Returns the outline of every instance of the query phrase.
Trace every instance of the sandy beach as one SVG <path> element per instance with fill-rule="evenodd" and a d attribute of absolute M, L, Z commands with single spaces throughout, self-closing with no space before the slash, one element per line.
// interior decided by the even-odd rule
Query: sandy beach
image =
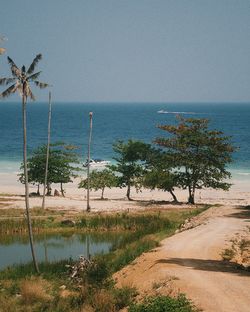
<path fill-rule="evenodd" d="M 171 204 L 172 198 L 169 193 L 157 190 L 152 190 L 145 189 L 137 193 L 133 188 L 131 194 L 133 201 L 126 200 L 126 189 L 114 188 L 110 189 L 106 188 L 104 194 L 105 200 L 100 200 L 101 191 L 90 191 L 91 208 L 92 212 L 103 212 L 122 211 L 130 209 L 143 209 L 151 207 L 161 204 L 161 208 L 177 207 Z M 213 190 L 211 189 L 197 190 L 196 197 L 196 204 L 241 205 L 239 206 L 250 205 L 250 189 L 248 180 L 232 180 L 231 182 L 233 185 L 229 191 Z M 85 210 L 86 206 L 86 190 L 78 188 L 79 178 L 70 183 L 64 185 L 66 192 L 65 197 L 53 197 L 55 196 L 46 197 L 46 206 L 48 207 L 76 211 L 74 212 Z M 17 195 L 14 202 L 10 199 L 8 208 L 24 208 L 24 186 L 18 181 L 16 174 L 0 173 L 0 194 L 11 195 Z M 179 207 L 185 208 L 187 199 L 187 190 L 182 190 L 176 189 L 175 192 L 179 201 L 183 204 Z M 30 200 L 30 207 L 41 207 L 41 198 L 33 196 Z M 52 195 L 55 189 L 60 190 L 59 185 L 52 185 Z M 36 192 L 37 187 L 30 185 L 30 192 Z M 39 191 L 42 193 L 42 189 Z"/>

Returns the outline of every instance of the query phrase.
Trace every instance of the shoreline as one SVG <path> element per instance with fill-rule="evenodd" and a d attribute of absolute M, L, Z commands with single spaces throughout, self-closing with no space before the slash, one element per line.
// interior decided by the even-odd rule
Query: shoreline
<path fill-rule="evenodd" d="M 180 203 L 181 204 L 177 205 L 172 203 L 172 197 L 167 191 L 143 189 L 142 192 L 136 192 L 133 187 L 131 194 L 132 201 L 128 201 L 126 197 L 126 188 L 106 188 L 104 194 L 105 200 L 100 200 L 101 195 L 101 191 L 90 191 L 91 212 L 113 212 L 133 210 L 142 210 L 159 207 L 163 209 L 172 208 L 186 208 L 191 206 L 186 204 L 188 195 L 186 190 L 175 189 L 175 193 Z M 196 195 L 196 204 L 208 204 L 231 205 L 245 206 L 250 204 L 250 194 L 249 183 L 248 179 L 238 180 L 233 180 L 229 181 L 233 184 L 229 191 L 216 190 L 210 189 L 197 190 Z M 66 193 L 65 197 L 57 196 L 46 197 L 46 207 L 53 208 L 63 209 L 77 212 L 84 211 L 86 207 L 86 199 L 87 191 L 83 189 L 79 189 L 78 184 L 81 178 L 76 178 L 73 183 L 69 183 L 64 186 Z M 16 195 L 14 201 L 9 200 L 6 202 L 6 208 L 24 208 L 24 186 L 18 180 L 16 174 L 0 173 L 0 194 L 6 197 Z M 30 197 L 30 207 L 41 207 L 42 197 Z M 36 192 L 38 187 L 30 185 L 30 192 Z M 52 195 L 55 189 L 60 190 L 59 185 L 52 185 Z M 42 186 L 39 191 L 42 195 Z M 3 204 L 0 209 L 5 207 Z"/>

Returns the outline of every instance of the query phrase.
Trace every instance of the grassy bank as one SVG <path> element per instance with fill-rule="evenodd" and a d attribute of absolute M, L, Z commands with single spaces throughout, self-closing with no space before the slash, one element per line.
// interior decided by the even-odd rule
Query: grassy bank
<path fill-rule="evenodd" d="M 35 208 L 31 209 L 33 232 L 53 232 L 70 229 L 85 231 L 133 231 L 150 226 L 151 228 L 157 227 L 161 228 L 165 226 L 164 222 L 167 223 L 169 222 L 179 224 L 183 219 L 191 217 L 199 213 L 203 210 L 208 208 L 208 206 L 200 206 L 199 208 L 159 210 L 155 209 L 154 211 L 146 212 L 136 212 L 108 214 L 103 213 L 95 214 L 88 213 L 73 215 L 66 212 L 61 212 L 51 209 L 44 209 Z M 0 209 L 0 235 L 6 234 L 23 233 L 27 233 L 27 224 L 25 212 L 20 209 Z M 66 219 L 72 221 L 70 225 L 61 223 Z"/>
<path fill-rule="evenodd" d="M 44 220 L 38 220 L 46 223 L 39 223 L 39 229 L 48 232 L 55 227 L 60 230 L 87 231 L 124 231 L 129 234 L 123 236 L 113 247 L 112 251 L 106 255 L 97 256 L 89 267 L 81 273 L 80 279 L 77 283 L 69 278 L 69 269 L 66 265 L 73 265 L 72 259 L 53 263 L 40 263 L 40 276 L 34 273 L 32 264 L 21 265 L 8 268 L 0 272 L 0 311 L 61 311 L 92 311 L 107 312 L 118 311 L 123 307 L 131 305 L 134 300 L 136 293 L 135 289 L 127 287 L 118 290 L 114 288 L 114 284 L 111 278 L 112 274 L 132 261 L 141 254 L 157 246 L 162 238 L 172 234 L 184 220 L 198 214 L 207 207 L 184 210 L 180 209 L 165 211 L 160 211 L 107 215 L 93 215 L 89 214 L 79 215 L 72 218 L 75 223 L 74 228 L 61 225 L 59 216 L 49 221 L 52 226 L 47 226 L 48 220 L 46 216 Z M 151 310 L 135 310 L 136 306 L 131 307 L 132 311 L 153 311 Z M 184 299 L 176 298 L 177 302 Z M 191 309 L 182 311 L 195 311 Z"/>

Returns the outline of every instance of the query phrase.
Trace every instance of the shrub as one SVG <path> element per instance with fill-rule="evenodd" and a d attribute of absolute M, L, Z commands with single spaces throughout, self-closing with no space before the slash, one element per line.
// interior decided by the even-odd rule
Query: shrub
<path fill-rule="evenodd" d="M 221 255 L 224 261 L 228 261 L 232 260 L 235 254 L 235 251 L 232 249 L 228 249 L 228 248 L 224 250 Z"/>
<path fill-rule="evenodd" d="M 93 307 L 95 312 L 115 312 L 116 310 L 114 302 L 114 298 L 112 294 L 106 290 L 104 289 L 100 289 L 102 290 L 98 291 L 93 295 L 91 304 Z"/>
<path fill-rule="evenodd" d="M 102 284 L 108 277 L 110 272 L 108 267 L 107 262 L 105 258 L 101 256 L 97 257 L 96 257 L 94 261 L 90 264 L 84 272 L 84 277 L 88 283 L 93 284 Z"/>
<path fill-rule="evenodd" d="M 126 286 L 122 288 L 115 288 L 113 291 L 114 296 L 115 300 L 115 305 L 118 310 L 119 310 L 131 304 L 133 299 L 137 294 L 136 290 L 137 289 Z"/>
<path fill-rule="evenodd" d="M 193 312 L 198 311 L 188 299 L 182 294 L 181 294 L 176 298 L 172 298 L 168 296 L 164 296 L 150 297 L 146 299 L 143 303 L 138 304 L 134 304 L 129 307 L 129 312 Z"/>
<path fill-rule="evenodd" d="M 46 292 L 46 288 L 48 287 L 48 283 L 44 280 L 38 279 L 26 279 L 21 282 L 20 289 L 21 295 L 23 300 L 25 304 L 30 304 L 36 302 L 45 302 L 51 300 L 51 296 Z"/>

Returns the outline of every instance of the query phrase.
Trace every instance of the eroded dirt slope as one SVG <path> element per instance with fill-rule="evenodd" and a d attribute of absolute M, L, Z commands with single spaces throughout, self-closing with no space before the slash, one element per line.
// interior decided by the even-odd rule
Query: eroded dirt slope
<path fill-rule="evenodd" d="M 193 300 L 196 305 L 205 311 L 214 312 L 246 312 L 250 311 L 250 273 L 239 269 L 232 263 L 222 262 L 221 253 L 232 237 L 246 230 L 250 224 L 249 214 L 239 207 L 234 207 L 225 206 L 211 208 L 200 217 L 201 225 L 192 229 L 177 234 L 169 238 L 165 239 L 160 247 L 149 253 L 144 254 L 140 257 L 131 265 L 123 269 L 115 275 L 118 285 L 125 285 L 134 286 L 139 290 L 142 297 L 149 294 L 157 293 L 166 294 L 180 292 L 186 293 L 189 298 Z M 196 223 L 200 223 L 198 219 Z"/>

